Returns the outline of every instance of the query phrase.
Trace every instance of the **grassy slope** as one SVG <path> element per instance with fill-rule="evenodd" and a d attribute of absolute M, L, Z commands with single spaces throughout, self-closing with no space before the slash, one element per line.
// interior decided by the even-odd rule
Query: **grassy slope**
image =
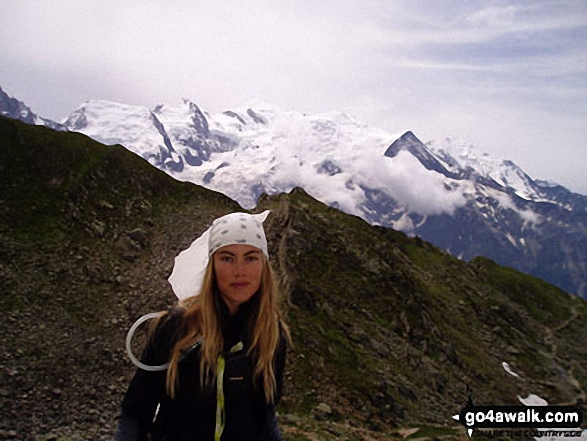
<path fill-rule="evenodd" d="M 267 198 L 259 205 L 273 207 L 286 225 L 280 239 L 283 258 L 279 265 L 286 268 L 290 283 L 289 316 L 296 342 L 290 397 L 286 398 L 286 408 L 320 418 L 318 403 L 326 403 L 332 407 L 329 421 L 353 421 L 358 425 L 394 432 L 391 427 L 407 424 L 415 425 L 447 424 L 466 399 L 466 384 L 471 385 L 477 403 L 517 404 L 517 395 L 538 394 L 552 403 L 573 402 L 587 391 L 585 308 L 585 302 L 539 280 L 498 265 L 486 259 L 477 259 L 467 264 L 416 238 L 410 238 L 392 230 L 369 226 L 359 218 L 342 213 L 317 202 L 302 191 L 294 191 L 291 195 Z M 506 373 L 500 364 L 505 361 L 522 377 L 518 380 Z M 572 333 L 572 344 L 567 338 Z"/>
<path fill-rule="evenodd" d="M 0 324 L 0 339 L 3 352 L 0 431 L 15 430 L 19 440 L 48 432 L 76 434 L 76 439 L 107 439 L 111 436 L 121 398 L 133 370 L 124 352 L 124 336 L 131 323 L 143 313 L 163 308 L 174 300 L 166 279 L 172 267 L 175 254 L 205 229 L 214 217 L 239 208 L 238 204 L 222 195 L 193 185 L 177 182 L 120 146 L 106 147 L 78 133 L 61 133 L 0 118 L 0 279 L 2 320 Z"/>
<path fill-rule="evenodd" d="M 586 303 L 537 280 L 480 258 L 466 264 L 421 241 L 388 229 L 370 226 L 363 221 L 323 205 L 299 190 L 287 195 L 261 198 L 258 209 L 273 208 L 267 227 L 271 254 L 289 289 L 285 305 L 295 344 L 290 354 L 285 397 L 281 406 L 282 422 L 287 439 L 356 439 L 390 436 L 399 425 L 437 426 L 451 423 L 450 417 L 466 401 L 465 384 L 471 384 L 478 403 L 515 403 L 516 394 L 536 393 L 552 402 L 572 401 L 587 391 Z M 124 332 L 140 314 L 162 308 L 174 300 L 166 281 L 175 256 L 218 215 L 239 209 L 236 203 L 217 193 L 172 179 L 121 147 L 105 147 L 80 134 L 56 132 L 0 118 L 0 304 L 4 318 L 0 326 L 3 353 L 1 404 L 4 410 L 0 430 L 13 430 L 31 437 L 52 431 L 76 438 L 109 438 L 120 399 L 132 371 L 123 351 Z M 523 377 L 517 381 L 500 367 L 505 360 Z M 451 430 L 434 428 L 435 436 Z"/>

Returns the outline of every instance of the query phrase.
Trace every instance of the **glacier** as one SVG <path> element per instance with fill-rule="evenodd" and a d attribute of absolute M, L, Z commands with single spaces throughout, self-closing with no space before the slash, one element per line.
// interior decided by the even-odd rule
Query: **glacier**
<path fill-rule="evenodd" d="M 423 142 L 412 132 L 391 132 L 364 123 L 343 112 L 312 114 L 281 109 L 275 106 L 259 103 L 212 114 L 185 98 L 171 105 L 163 104 L 151 108 L 97 100 L 86 101 L 58 125 L 62 129 L 83 133 L 105 144 L 120 144 L 178 180 L 191 182 L 225 194 L 247 209 L 253 209 L 260 195 L 287 192 L 298 186 L 327 205 L 361 217 L 371 224 L 394 228 L 412 236 L 418 236 L 464 260 L 484 256 L 501 264 L 541 278 L 568 292 L 587 298 L 587 196 L 574 193 L 559 185 L 531 178 L 518 164 L 480 152 L 470 143 L 451 137 Z M 48 124 L 20 102 L 8 96 L 0 102 L 0 109 L 10 117 L 23 119 L 13 112 L 25 110 L 27 122 Z"/>

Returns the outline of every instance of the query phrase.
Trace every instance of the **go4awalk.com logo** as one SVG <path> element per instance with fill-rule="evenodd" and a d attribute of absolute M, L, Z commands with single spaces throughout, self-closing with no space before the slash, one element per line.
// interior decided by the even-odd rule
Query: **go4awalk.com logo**
<path fill-rule="evenodd" d="M 565 431 L 558 430 L 561 436 L 576 436 L 581 437 L 581 429 L 567 429 L 581 427 L 583 420 L 583 409 L 579 403 L 575 406 L 478 406 L 474 405 L 469 395 L 469 401 L 458 414 L 452 417 L 463 424 L 467 430 L 469 437 L 471 437 L 475 429 L 494 429 L 498 428 L 517 429 L 522 428 L 540 430 L 539 434 L 533 436 L 544 436 L 544 430 L 555 429 L 565 429 Z M 487 432 L 482 432 L 483 436 L 487 436 Z"/>

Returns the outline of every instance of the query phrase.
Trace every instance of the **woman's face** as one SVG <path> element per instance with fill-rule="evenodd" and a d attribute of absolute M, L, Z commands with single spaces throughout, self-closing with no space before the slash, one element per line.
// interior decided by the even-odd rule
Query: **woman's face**
<path fill-rule="evenodd" d="M 217 285 L 222 296 L 229 309 L 230 314 L 234 315 L 241 304 L 248 301 L 258 290 L 261 284 L 261 280 L 263 269 L 263 252 L 257 248 L 250 245 L 238 244 L 225 246 L 219 249 L 214 253 L 213 258 L 214 267 Z"/>

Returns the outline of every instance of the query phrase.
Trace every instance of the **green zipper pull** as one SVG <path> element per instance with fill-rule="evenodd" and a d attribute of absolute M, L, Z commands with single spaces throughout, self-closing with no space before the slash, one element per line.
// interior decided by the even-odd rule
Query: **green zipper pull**
<path fill-rule="evenodd" d="M 216 414 L 215 437 L 215 441 L 220 441 L 225 425 L 225 411 L 224 406 L 225 402 L 223 389 L 224 379 L 223 381 L 225 366 L 225 358 L 221 353 L 217 360 L 217 401 Z M 242 350 L 244 346 L 240 341 L 230 349 L 230 353 L 233 353 Z"/>

